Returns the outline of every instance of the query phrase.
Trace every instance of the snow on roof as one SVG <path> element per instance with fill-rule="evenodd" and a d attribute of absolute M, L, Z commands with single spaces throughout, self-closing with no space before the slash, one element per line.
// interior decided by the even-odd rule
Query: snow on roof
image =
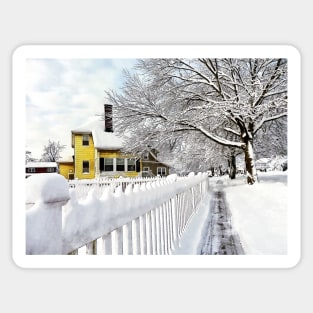
<path fill-rule="evenodd" d="M 123 140 L 113 133 L 104 131 L 104 121 L 98 118 L 72 131 L 73 134 L 92 133 L 95 148 L 99 149 L 108 150 L 121 149 L 123 146 Z"/>
<path fill-rule="evenodd" d="M 53 167 L 57 167 L 57 163 L 55 162 L 29 162 L 26 164 L 26 168 L 40 168 Z"/>
<path fill-rule="evenodd" d="M 70 163 L 74 162 L 73 157 L 72 155 L 68 155 L 68 156 L 63 157 L 56 162 L 58 163 Z"/>

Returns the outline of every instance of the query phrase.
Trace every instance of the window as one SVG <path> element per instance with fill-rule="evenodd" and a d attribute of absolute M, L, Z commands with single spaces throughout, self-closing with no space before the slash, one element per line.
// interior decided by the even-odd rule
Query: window
<path fill-rule="evenodd" d="M 36 169 L 34 168 L 27 168 L 27 173 L 35 173 L 36 171 Z"/>
<path fill-rule="evenodd" d="M 128 159 L 128 163 L 127 168 L 128 171 L 135 171 L 136 169 L 136 161 L 133 157 L 132 159 Z"/>
<path fill-rule="evenodd" d="M 143 155 L 143 160 L 148 160 L 149 158 L 149 153 L 148 152 L 144 152 Z"/>
<path fill-rule="evenodd" d="M 47 172 L 50 173 L 56 172 L 56 169 L 53 167 L 49 167 L 48 169 L 47 167 Z"/>
<path fill-rule="evenodd" d="M 83 161 L 83 173 L 89 173 L 89 161 Z"/>
<path fill-rule="evenodd" d="M 82 138 L 82 145 L 85 146 L 89 146 L 89 135 L 87 134 L 85 135 L 83 135 Z"/>
<path fill-rule="evenodd" d="M 166 168 L 164 167 L 158 167 L 157 170 L 157 175 L 164 176 L 166 175 Z"/>
<path fill-rule="evenodd" d="M 150 170 L 150 168 L 148 167 L 143 167 L 143 172 L 149 172 Z"/>
<path fill-rule="evenodd" d="M 106 158 L 102 159 L 104 160 L 104 171 L 113 171 L 113 159 L 111 158 Z"/>
<path fill-rule="evenodd" d="M 125 159 L 118 158 L 116 161 L 116 170 L 119 171 L 124 171 L 125 169 L 124 161 Z"/>

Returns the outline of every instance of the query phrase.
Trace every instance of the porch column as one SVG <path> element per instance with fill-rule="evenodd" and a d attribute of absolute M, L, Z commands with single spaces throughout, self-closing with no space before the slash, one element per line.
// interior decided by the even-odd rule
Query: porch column
<path fill-rule="evenodd" d="M 100 176 L 100 163 L 99 152 L 96 148 L 95 151 L 95 176 L 96 178 Z"/>
<path fill-rule="evenodd" d="M 124 161 L 124 172 L 128 172 L 128 158 L 125 158 Z"/>

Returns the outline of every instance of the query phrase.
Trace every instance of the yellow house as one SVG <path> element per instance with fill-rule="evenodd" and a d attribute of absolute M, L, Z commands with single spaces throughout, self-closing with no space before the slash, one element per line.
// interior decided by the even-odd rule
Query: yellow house
<path fill-rule="evenodd" d="M 141 162 L 139 158 L 129 154 L 122 153 L 123 142 L 122 139 L 115 135 L 111 128 L 105 127 L 105 122 L 99 118 L 95 118 L 95 120 L 83 126 L 71 131 L 72 135 L 72 147 L 74 150 L 74 157 L 71 163 L 67 163 L 62 160 L 59 161 L 59 172 L 67 179 L 91 179 L 101 177 L 137 177 L 141 171 Z"/>
<path fill-rule="evenodd" d="M 75 170 L 74 165 L 74 156 L 68 156 L 70 157 L 61 158 L 61 159 L 57 161 L 59 170 L 59 174 L 63 175 L 66 179 L 74 179 L 74 174 Z"/>

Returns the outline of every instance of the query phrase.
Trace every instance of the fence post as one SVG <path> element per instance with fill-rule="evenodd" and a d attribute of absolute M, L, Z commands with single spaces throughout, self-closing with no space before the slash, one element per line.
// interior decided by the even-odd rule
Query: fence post
<path fill-rule="evenodd" d="M 102 241 L 103 251 L 102 251 L 104 255 L 111 255 L 112 253 L 112 242 L 111 233 L 108 234 L 102 237 Z"/>
<path fill-rule="evenodd" d="M 122 227 L 119 227 L 111 232 L 112 240 L 112 255 L 122 255 L 123 253 L 123 236 Z"/>
<path fill-rule="evenodd" d="M 178 236 L 177 223 L 177 211 L 176 213 L 177 207 L 177 195 L 171 199 L 171 207 L 172 225 L 172 244 L 175 245 Z"/>
<path fill-rule="evenodd" d="M 147 255 L 151 255 L 152 253 L 152 224 L 151 215 L 151 211 L 149 212 L 147 212 L 145 216 L 146 226 L 146 239 L 147 251 Z"/>
<path fill-rule="evenodd" d="M 140 254 L 142 255 L 146 255 L 147 253 L 147 246 L 146 241 L 147 237 L 146 232 L 146 223 L 145 216 L 140 216 L 139 219 L 139 224 L 140 242 Z"/>
<path fill-rule="evenodd" d="M 152 255 L 156 255 L 157 253 L 157 238 L 156 221 L 156 214 L 155 209 L 150 212 L 151 226 L 151 247 Z"/>
<path fill-rule="evenodd" d="M 133 253 L 135 255 L 139 255 L 141 251 L 140 246 L 140 228 L 139 217 L 132 221 L 132 235 Z"/>
<path fill-rule="evenodd" d="M 133 254 L 132 236 L 132 222 L 129 222 L 122 227 L 123 237 L 123 255 L 129 255 Z"/>
<path fill-rule="evenodd" d="M 87 243 L 86 248 L 86 254 L 89 255 L 97 255 L 97 240 L 95 240 L 89 243 Z"/>
<path fill-rule="evenodd" d="M 35 255 L 39 255 L 43 254 L 47 255 L 62 254 L 62 206 L 66 204 L 69 199 L 69 188 L 67 182 L 64 177 L 58 174 L 53 173 L 49 174 L 39 174 L 29 177 L 26 181 L 26 204 L 35 204 L 26 211 L 26 254 Z"/>

